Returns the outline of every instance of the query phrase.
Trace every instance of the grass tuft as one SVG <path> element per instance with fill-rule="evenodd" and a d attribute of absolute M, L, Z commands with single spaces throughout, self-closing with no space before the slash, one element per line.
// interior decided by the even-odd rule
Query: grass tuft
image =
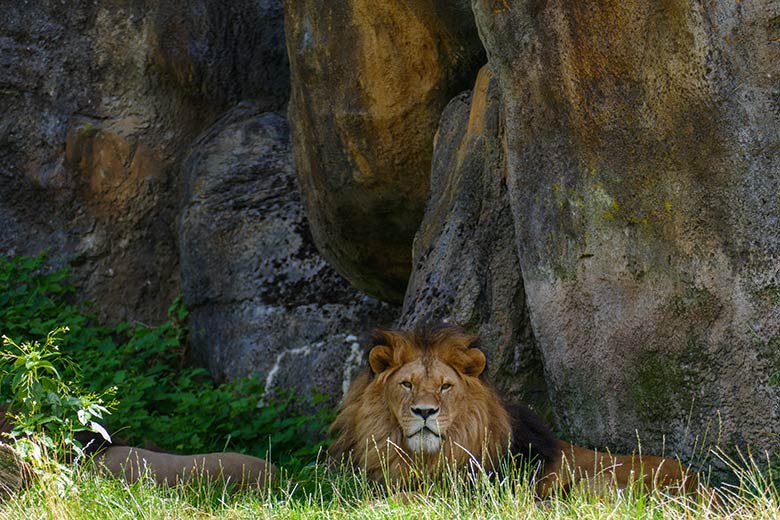
<path fill-rule="evenodd" d="M 142 480 L 132 484 L 100 477 L 81 466 L 68 474 L 73 485 L 64 491 L 50 485 L 55 475 L 37 475 L 28 489 L 7 499 L 0 507 L 0 519 L 42 518 L 47 519 L 271 519 L 420 519 L 459 518 L 490 519 L 510 518 L 547 519 L 744 519 L 772 519 L 780 517 L 777 490 L 761 464 L 746 455 L 742 461 L 730 461 L 739 477 L 739 484 L 690 496 L 678 496 L 660 491 L 642 492 L 638 489 L 610 490 L 575 489 L 566 494 L 554 493 L 550 499 L 540 501 L 533 496 L 528 468 L 512 469 L 504 478 L 498 479 L 479 473 L 473 476 L 451 473 L 442 478 L 418 483 L 412 493 L 387 492 L 358 473 L 345 471 L 329 472 L 321 465 L 309 467 L 307 471 L 285 476 L 273 488 L 232 493 L 225 486 L 198 481 L 176 488 L 161 487 Z"/>

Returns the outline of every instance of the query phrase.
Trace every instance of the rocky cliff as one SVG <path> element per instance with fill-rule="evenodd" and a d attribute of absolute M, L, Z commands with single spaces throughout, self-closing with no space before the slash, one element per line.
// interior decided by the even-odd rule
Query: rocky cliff
<path fill-rule="evenodd" d="M 456 96 L 443 112 L 434 141 L 429 199 L 413 247 L 413 266 L 400 323 L 407 325 L 426 317 L 448 317 L 482 333 L 498 367 L 491 368 L 503 391 L 549 403 L 558 428 L 575 441 L 621 449 L 634 448 L 638 432 L 644 449 L 688 455 L 707 432 L 719 431 L 724 445 L 744 444 L 778 450 L 778 390 L 769 380 L 778 370 L 780 237 L 777 226 L 780 174 L 778 162 L 777 57 L 777 9 L 769 2 L 696 5 L 686 2 L 555 2 L 474 0 L 470 7 L 489 61 L 470 93 Z M 311 211 L 336 214 L 349 205 L 334 198 L 325 177 L 377 166 L 337 128 L 318 139 L 295 143 Z M 293 74 L 294 125 L 321 128 L 313 114 L 321 114 L 317 84 L 342 70 L 340 59 L 329 60 L 319 31 L 313 8 L 307 16 L 287 16 L 291 56 L 309 56 L 306 76 Z M 394 26 L 376 13 L 329 26 L 357 38 L 369 25 L 376 36 Z M 339 84 L 337 99 L 365 99 L 367 79 Z M 364 241 L 345 233 L 326 247 L 362 247 Z M 432 3 L 404 2 L 416 20 L 426 15 Z M 392 74 L 382 85 L 407 77 L 376 59 L 370 65 Z M 415 46 L 399 38 L 391 40 L 400 57 Z M 383 107 L 380 97 L 367 97 L 370 108 Z M 371 136 L 355 123 L 345 132 Z M 368 54 L 355 44 L 362 67 Z M 380 214 L 389 224 L 399 213 Z M 340 120 L 341 109 L 336 108 L 332 122 Z"/>
<path fill-rule="evenodd" d="M 680 1 L 539 2 L 532 0 L 408 0 L 392 3 L 317 0 L 220 3 L 140 1 L 61 4 L 44 1 L 9 5 L 1 22 L 0 55 L 7 70 L 0 79 L 0 219 L 4 225 L 0 248 L 15 255 L 50 247 L 55 262 L 72 264 L 87 294 L 108 318 L 156 319 L 180 287 L 192 312 L 192 339 L 197 358 L 220 379 L 255 371 L 272 384 L 301 380 L 300 371 L 315 373 L 308 385 L 338 396 L 363 352 L 358 331 L 393 321 L 404 327 L 426 319 L 450 319 L 482 334 L 494 380 L 503 393 L 551 411 L 557 429 L 579 443 L 629 450 L 640 436 L 643 450 L 690 456 L 698 438 L 717 431 L 723 444 L 780 450 L 780 394 L 772 376 L 780 373 L 780 179 L 779 8 L 767 0 L 702 4 Z M 402 311 L 362 295 L 403 304 Z"/>
<path fill-rule="evenodd" d="M 780 260 L 779 206 L 780 166 L 776 78 L 780 68 L 776 38 L 779 10 L 770 2 L 701 5 L 688 2 L 593 2 L 588 4 L 482 1 L 473 3 L 477 25 L 500 86 L 503 100 L 507 182 L 518 252 L 533 329 L 542 356 L 557 424 L 566 434 L 593 444 L 629 448 L 638 431 L 646 450 L 690 453 L 694 440 L 711 426 L 719 428 L 726 444 L 737 442 L 778 450 L 778 390 L 767 383 L 776 369 L 780 311 L 776 297 Z"/>
<path fill-rule="evenodd" d="M 73 267 L 74 281 L 104 320 L 159 323 L 174 296 L 182 291 L 190 313 L 192 359 L 207 366 L 218 381 L 255 372 L 269 386 L 314 390 L 331 396 L 330 404 L 342 397 L 344 382 L 361 361 L 362 337 L 375 326 L 391 324 L 397 311 L 358 292 L 326 265 L 315 250 L 298 196 L 285 113 L 290 90 L 281 1 L 155 1 L 62 2 L 3 2 L 0 23 L 0 212 L 0 254 L 33 254 L 47 249 L 52 265 Z"/>
<path fill-rule="evenodd" d="M 174 224 L 178 202 L 178 166 L 190 142 L 224 110 L 242 99 L 253 99 L 266 109 L 280 109 L 287 103 L 289 80 L 279 2 L 231 2 L 229 6 L 206 0 L 191 2 L 63 2 L 46 1 L 2 2 L 0 53 L 3 68 L 0 77 L 0 219 L 3 223 L 0 250 L 11 254 L 33 254 L 47 248 L 56 264 L 72 264 L 78 282 L 104 318 L 158 322 L 179 286 L 178 259 Z"/>

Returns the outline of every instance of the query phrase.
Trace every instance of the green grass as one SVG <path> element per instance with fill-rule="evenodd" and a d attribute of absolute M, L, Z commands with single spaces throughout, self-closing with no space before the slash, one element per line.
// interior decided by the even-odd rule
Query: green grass
<path fill-rule="evenodd" d="M 26 490 L 0 503 L 0 519 L 210 519 L 214 518 L 237 519 L 406 519 L 473 518 L 477 519 L 524 518 L 553 519 L 680 519 L 721 518 L 780 519 L 777 490 L 754 463 L 748 469 L 738 470 L 739 484 L 719 489 L 715 500 L 709 492 L 693 497 L 681 497 L 657 491 L 645 493 L 635 489 L 607 492 L 601 495 L 582 489 L 541 501 L 535 499 L 524 473 L 516 473 L 499 481 L 482 478 L 467 482 L 451 475 L 436 483 L 428 482 L 417 485 L 411 499 L 403 500 L 399 494 L 388 496 L 378 487 L 347 471 L 330 474 L 317 468 L 309 468 L 309 472 L 283 477 L 274 487 L 251 492 L 231 493 L 222 485 L 196 483 L 176 488 L 159 487 L 147 482 L 128 484 L 118 480 L 99 478 L 85 468 L 79 468 L 71 477 L 73 484 L 65 489 L 52 486 L 53 475 L 42 475 Z"/>

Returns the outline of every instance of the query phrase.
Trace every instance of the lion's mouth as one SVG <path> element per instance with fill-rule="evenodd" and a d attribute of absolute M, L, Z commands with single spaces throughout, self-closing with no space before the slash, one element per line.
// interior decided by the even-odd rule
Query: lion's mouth
<path fill-rule="evenodd" d="M 444 442 L 441 433 L 434 430 L 426 425 L 424 425 L 413 434 L 406 436 L 406 444 L 408 449 L 413 452 L 432 454 L 439 452 L 442 444 Z"/>
<path fill-rule="evenodd" d="M 411 438 L 416 436 L 418 435 L 422 435 L 429 434 L 439 438 L 443 437 L 442 436 L 441 434 L 433 430 L 427 426 L 424 426 L 415 432 L 407 436 L 407 438 Z"/>

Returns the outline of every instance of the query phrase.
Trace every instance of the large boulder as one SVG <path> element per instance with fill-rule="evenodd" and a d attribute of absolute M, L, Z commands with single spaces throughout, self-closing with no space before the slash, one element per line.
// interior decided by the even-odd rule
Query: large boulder
<path fill-rule="evenodd" d="M 290 122 L 292 126 L 295 160 L 314 239 L 323 256 L 356 287 L 381 299 L 401 302 L 410 272 L 412 240 L 421 220 L 428 189 L 432 140 L 442 108 L 454 95 L 471 86 L 477 70 L 484 62 L 484 53 L 475 29 L 469 2 L 462 0 L 414 0 L 406 2 L 307 0 L 284 1 L 286 34 L 291 70 Z"/>
<path fill-rule="evenodd" d="M 333 405 L 341 398 L 352 375 L 363 360 L 363 335 L 373 327 L 390 324 L 398 311 L 359 293 L 325 263 L 316 251 L 308 231 L 292 165 L 288 127 L 285 117 L 276 113 L 265 113 L 256 106 L 242 104 L 226 113 L 198 139 L 183 165 L 184 195 L 179 220 L 179 242 L 183 295 L 190 312 L 190 347 L 197 360 L 206 365 L 218 382 L 256 373 L 270 390 L 276 388 L 298 388 L 305 396 L 314 390 L 330 396 Z"/>
<path fill-rule="evenodd" d="M 501 126 L 501 107 L 498 86 L 490 68 L 486 65 L 480 72 L 473 90 L 455 97 L 444 110 L 434 144 L 430 194 L 423 221 L 414 241 L 413 258 L 414 266 L 405 298 L 400 327 L 409 328 L 420 322 L 445 320 L 457 323 L 480 335 L 482 348 L 488 355 L 490 377 L 505 398 L 532 404 L 538 411 L 547 412 L 549 407 L 542 365 L 530 325 L 513 227 L 513 220 L 506 187 Z"/>
<path fill-rule="evenodd" d="M 73 266 L 75 284 L 83 289 L 82 298 L 94 301 L 100 317 L 113 321 L 124 319 L 153 323 L 161 321 L 179 289 L 178 262 L 174 224 L 179 193 L 177 178 L 179 165 L 190 142 L 226 108 L 241 99 L 256 99 L 267 108 L 282 109 L 288 96 L 286 64 L 280 1 L 226 3 L 213 0 L 194 2 L 128 2 L 117 0 L 94 2 L 61 2 L 47 0 L 32 2 L 4 2 L 0 26 L 0 113 L 0 223 L 0 252 L 10 254 L 35 254 L 48 248 L 52 264 Z M 264 61 L 252 68 L 253 60 Z"/>
<path fill-rule="evenodd" d="M 481 36 L 499 81 L 504 109 L 507 175 L 519 256 L 534 332 L 541 351 L 559 429 L 576 440 L 620 449 L 633 447 L 638 432 L 643 450 L 690 455 L 697 436 L 719 431 L 724 445 L 748 444 L 775 452 L 779 449 L 780 394 L 769 378 L 779 370 L 780 316 L 780 228 L 776 217 L 780 214 L 780 106 L 776 80 L 780 71 L 778 7 L 769 1 L 717 3 L 614 1 L 544 3 L 519 0 L 475 0 L 473 5 Z"/>

